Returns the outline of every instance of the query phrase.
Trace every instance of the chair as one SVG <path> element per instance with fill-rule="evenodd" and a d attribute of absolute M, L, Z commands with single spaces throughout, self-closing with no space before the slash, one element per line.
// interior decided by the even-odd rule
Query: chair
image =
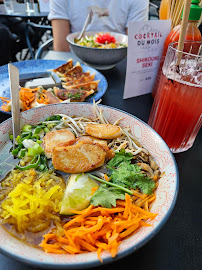
<path fill-rule="evenodd" d="M 35 53 L 37 52 L 39 43 L 41 40 L 43 34 L 48 30 L 52 31 L 52 26 L 48 25 L 43 25 L 31 22 L 27 22 L 25 29 L 25 37 L 28 49 L 30 53 L 31 57 L 31 59 L 35 59 Z M 31 41 L 30 38 L 29 31 L 29 27 L 32 27 L 32 29 L 37 30 L 39 31 L 36 33 L 36 37 L 34 41 Z"/>
<path fill-rule="evenodd" d="M 43 53 L 53 45 L 53 38 L 52 38 L 48 40 L 41 45 L 36 52 L 35 57 L 35 59 L 42 59 L 42 57 Z"/>
<path fill-rule="evenodd" d="M 155 19 L 159 19 L 159 15 L 160 1 L 150 1 L 149 4 L 149 20 Z"/>

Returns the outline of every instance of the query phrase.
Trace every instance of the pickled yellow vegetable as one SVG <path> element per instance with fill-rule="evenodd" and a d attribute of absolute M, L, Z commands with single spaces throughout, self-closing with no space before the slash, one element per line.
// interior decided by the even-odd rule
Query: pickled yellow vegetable
<path fill-rule="evenodd" d="M 9 190 L 9 194 L 4 194 L 4 199 L 1 203 L 0 214 L 1 220 L 2 218 L 2 223 L 6 223 L 14 226 L 17 232 L 22 233 L 26 230 L 33 232 L 38 232 L 42 231 L 50 226 L 51 220 L 56 220 L 60 221 L 60 218 L 58 214 L 60 209 L 60 203 L 62 199 L 64 192 L 65 186 L 65 182 L 62 178 L 57 176 L 51 172 L 40 173 L 35 171 L 34 169 L 30 169 L 22 172 L 17 170 L 13 170 L 6 179 L 2 182 L 1 186 L 0 194 L 2 195 L 4 188 L 1 187 L 6 185 Z"/>

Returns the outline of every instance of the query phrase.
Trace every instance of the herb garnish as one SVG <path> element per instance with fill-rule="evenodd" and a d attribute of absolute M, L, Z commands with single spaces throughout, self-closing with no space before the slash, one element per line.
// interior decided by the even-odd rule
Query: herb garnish
<path fill-rule="evenodd" d="M 106 207 L 116 206 L 116 199 L 124 199 L 125 195 L 125 192 L 131 194 L 130 189 L 140 189 L 143 193 L 148 195 L 152 194 L 155 187 L 155 182 L 150 178 L 140 172 L 141 168 L 136 164 L 130 164 L 133 157 L 131 153 L 125 153 L 125 150 L 121 150 L 120 152 L 116 153 L 115 157 L 108 162 L 107 167 L 109 170 L 107 174 L 110 179 L 110 182 L 105 181 L 105 183 L 100 185 L 100 186 L 95 192 L 91 199 L 91 203 L 95 206 L 100 205 Z M 91 174 L 87 174 L 91 177 L 97 180 L 99 180 Z"/>
<path fill-rule="evenodd" d="M 79 99 L 84 93 L 85 92 L 80 92 L 78 91 L 77 93 L 73 94 L 69 92 L 68 94 L 67 92 L 67 97 L 73 99 Z"/>

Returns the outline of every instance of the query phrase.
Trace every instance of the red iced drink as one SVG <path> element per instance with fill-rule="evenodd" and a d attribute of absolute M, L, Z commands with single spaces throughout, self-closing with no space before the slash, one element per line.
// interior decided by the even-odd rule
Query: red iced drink
<path fill-rule="evenodd" d="M 189 58 L 187 53 L 182 60 L 179 69 L 173 60 L 171 63 L 167 61 L 163 68 L 163 73 L 160 81 L 159 88 L 156 94 L 154 102 L 149 119 L 148 123 L 152 128 L 158 132 L 168 145 L 172 152 L 176 153 L 184 151 L 190 148 L 193 144 L 197 134 L 201 126 L 202 122 L 202 57 L 190 56 Z M 173 58 L 172 51 L 168 57 Z"/>

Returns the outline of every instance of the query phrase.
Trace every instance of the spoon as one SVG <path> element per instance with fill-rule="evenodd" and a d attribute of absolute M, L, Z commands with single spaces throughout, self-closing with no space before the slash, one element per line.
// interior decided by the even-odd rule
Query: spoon
<path fill-rule="evenodd" d="M 86 28 L 91 21 L 92 19 L 93 13 L 92 9 L 88 14 L 88 15 L 85 22 L 83 27 L 77 39 L 75 40 L 79 41 L 82 37 L 83 36 L 86 29 Z"/>
<path fill-rule="evenodd" d="M 12 64 L 8 64 L 9 80 L 10 84 L 11 100 L 12 119 L 13 138 L 13 149 L 15 149 L 15 141 L 16 137 L 20 134 L 20 113 L 19 94 L 19 69 L 13 65 Z"/>

